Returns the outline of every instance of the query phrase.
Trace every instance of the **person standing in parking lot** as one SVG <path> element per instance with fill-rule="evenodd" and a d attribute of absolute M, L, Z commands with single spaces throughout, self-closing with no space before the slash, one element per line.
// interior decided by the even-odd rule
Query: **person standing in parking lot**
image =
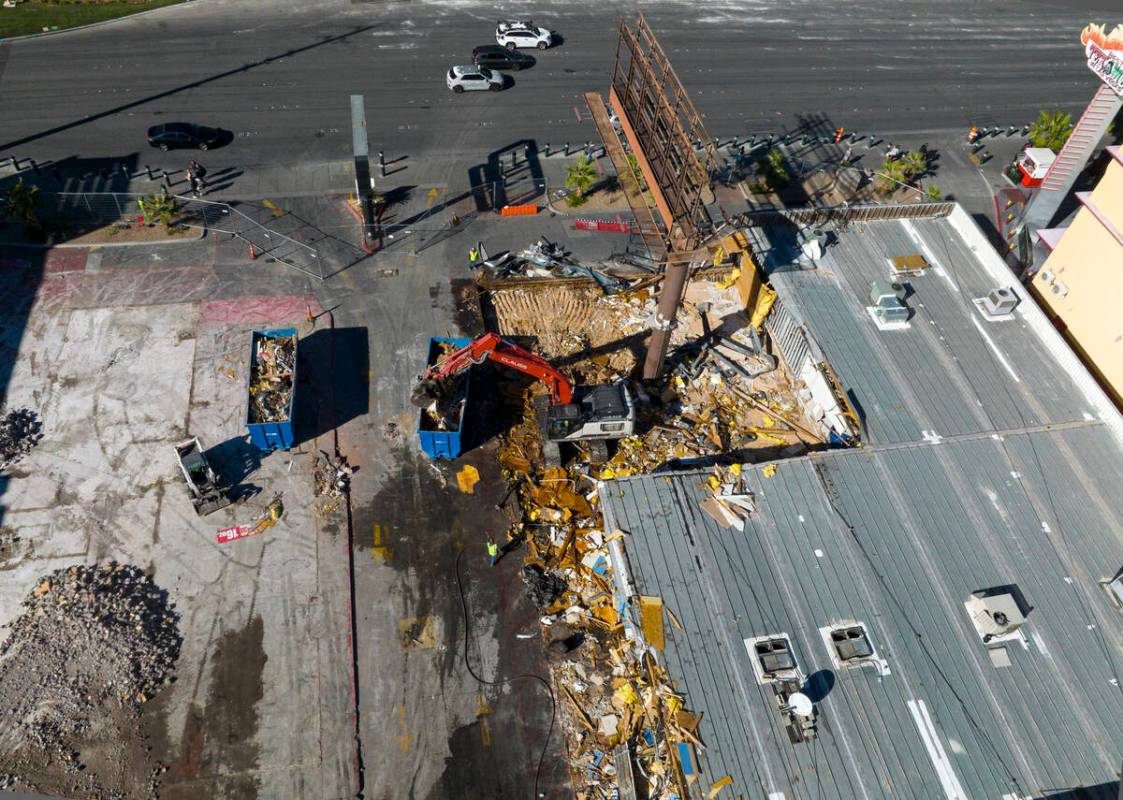
<path fill-rule="evenodd" d="M 193 159 L 191 162 L 191 172 L 197 180 L 198 188 L 195 189 L 196 195 L 202 193 L 206 185 L 204 180 L 207 173 L 206 168 L 197 161 Z"/>

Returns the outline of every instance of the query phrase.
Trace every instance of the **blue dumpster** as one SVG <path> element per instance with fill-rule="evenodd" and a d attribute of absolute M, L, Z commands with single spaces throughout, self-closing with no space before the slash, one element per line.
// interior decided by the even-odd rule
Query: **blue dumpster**
<path fill-rule="evenodd" d="M 293 413 L 295 397 L 298 338 L 296 328 L 252 331 L 248 376 L 246 424 L 252 444 L 261 450 L 289 450 L 293 444 Z"/>
<path fill-rule="evenodd" d="M 442 429 L 423 408 L 420 412 L 417 430 L 421 448 L 426 455 L 434 459 L 455 459 L 462 453 L 461 438 L 463 431 L 463 423 L 470 393 L 471 369 L 464 374 L 464 398 L 461 404 L 455 428 L 448 426 Z M 467 338 L 446 338 L 432 337 L 430 341 L 427 365 L 435 364 L 442 352 L 442 345 L 449 344 L 458 349 L 467 345 L 472 341 Z"/>

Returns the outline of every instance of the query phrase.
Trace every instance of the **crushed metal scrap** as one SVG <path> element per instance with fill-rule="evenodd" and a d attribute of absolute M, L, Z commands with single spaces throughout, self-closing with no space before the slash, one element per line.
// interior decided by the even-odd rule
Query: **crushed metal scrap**
<path fill-rule="evenodd" d="M 250 400 L 249 409 L 249 423 L 254 424 L 287 421 L 291 403 L 296 362 L 296 337 L 288 337 L 263 337 L 256 339 L 257 349 L 254 355 L 249 387 Z"/>
<path fill-rule="evenodd" d="M 327 516 L 342 507 L 345 496 L 350 490 L 351 478 L 355 470 L 344 456 L 337 454 L 332 456 L 322 449 L 316 459 L 313 470 L 315 496 L 318 498 L 313 510 L 319 517 Z"/>

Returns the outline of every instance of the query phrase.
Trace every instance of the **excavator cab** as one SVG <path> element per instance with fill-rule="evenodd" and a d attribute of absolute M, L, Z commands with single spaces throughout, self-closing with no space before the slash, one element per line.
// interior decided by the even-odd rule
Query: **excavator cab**
<path fill-rule="evenodd" d="M 561 464 L 560 444 L 564 442 L 580 443 L 589 449 L 593 462 L 608 460 L 607 440 L 623 438 L 634 433 L 635 413 L 633 400 L 625 382 L 621 381 L 615 383 L 575 388 L 573 403 L 550 405 L 547 397 L 537 398 L 537 407 L 542 436 L 543 452 L 547 465 Z"/>

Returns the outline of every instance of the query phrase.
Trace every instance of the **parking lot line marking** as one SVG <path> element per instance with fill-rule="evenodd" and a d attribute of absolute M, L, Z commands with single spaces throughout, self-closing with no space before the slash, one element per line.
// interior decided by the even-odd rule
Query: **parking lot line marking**
<path fill-rule="evenodd" d="M 399 724 L 401 734 L 395 737 L 401 751 L 404 753 L 409 751 L 411 741 L 411 737 L 406 724 L 406 713 L 404 704 L 399 704 L 398 710 Z"/>
<path fill-rule="evenodd" d="M 391 552 L 390 548 L 384 543 L 383 535 L 384 530 L 382 525 L 375 523 L 372 528 L 372 544 L 371 551 L 372 559 L 376 562 L 386 563 L 390 560 Z M 389 531 L 388 526 L 385 531 L 388 537 Z"/>

